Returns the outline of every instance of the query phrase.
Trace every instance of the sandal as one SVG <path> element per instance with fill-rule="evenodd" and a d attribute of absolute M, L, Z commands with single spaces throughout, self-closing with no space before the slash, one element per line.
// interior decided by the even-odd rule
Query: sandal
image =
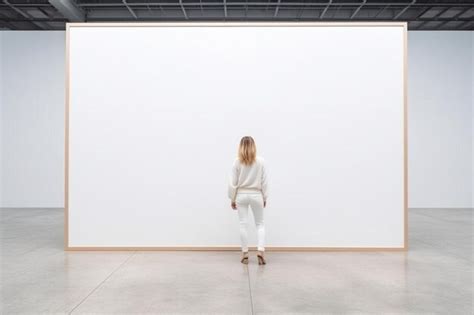
<path fill-rule="evenodd" d="M 257 253 L 258 263 L 260 265 L 265 265 L 266 263 L 266 261 L 263 255 L 263 252 L 259 251 L 258 255 Z"/>
<path fill-rule="evenodd" d="M 244 252 L 241 259 L 241 263 L 246 264 L 248 264 L 248 258 L 249 260 L 248 252 Z"/>

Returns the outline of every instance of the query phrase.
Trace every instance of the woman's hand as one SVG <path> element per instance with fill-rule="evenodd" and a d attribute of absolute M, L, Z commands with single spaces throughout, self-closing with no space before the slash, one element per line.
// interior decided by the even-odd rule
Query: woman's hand
<path fill-rule="evenodd" d="M 232 209 L 237 210 L 236 202 L 234 201 L 232 201 L 231 204 Z"/>

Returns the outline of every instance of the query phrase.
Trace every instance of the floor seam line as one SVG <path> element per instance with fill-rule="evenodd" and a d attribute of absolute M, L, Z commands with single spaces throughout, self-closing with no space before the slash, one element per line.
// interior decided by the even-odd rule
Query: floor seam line
<path fill-rule="evenodd" d="M 247 272 L 248 284 L 249 288 L 249 292 L 251 307 L 251 314 L 254 315 L 254 311 L 253 300 L 251 286 L 250 279 L 249 268 L 250 267 L 246 266 Z"/>
<path fill-rule="evenodd" d="M 100 287 L 114 274 L 132 258 L 136 253 L 136 251 L 135 251 L 116 268 L 103 280 L 88 294 L 87 294 L 85 298 L 78 303 L 68 314 L 71 314 L 81 305 Z"/>

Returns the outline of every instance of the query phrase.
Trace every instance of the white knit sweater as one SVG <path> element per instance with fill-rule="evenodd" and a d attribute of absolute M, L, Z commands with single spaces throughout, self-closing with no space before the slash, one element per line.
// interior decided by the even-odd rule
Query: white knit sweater
<path fill-rule="evenodd" d="M 242 164 L 238 158 L 235 159 L 232 168 L 231 178 L 228 189 L 228 197 L 234 202 L 237 191 L 242 192 L 261 191 L 261 192 L 265 201 L 268 196 L 268 173 L 264 161 L 262 157 L 257 156 L 256 161 L 250 166 Z"/>

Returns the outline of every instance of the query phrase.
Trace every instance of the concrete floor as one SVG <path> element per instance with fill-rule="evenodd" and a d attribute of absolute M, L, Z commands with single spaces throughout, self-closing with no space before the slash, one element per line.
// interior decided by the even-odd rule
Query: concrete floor
<path fill-rule="evenodd" d="M 266 313 L 321 314 L 473 314 L 473 209 L 413 209 L 409 211 L 409 232 L 410 248 L 409 252 L 323 252 L 301 253 L 267 252 L 268 265 L 258 266 L 253 252 L 248 267 L 239 263 L 240 252 L 63 252 L 63 212 L 57 209 L 2 209 L 0 221 L 1 235 L 1 314 L 119 313 L 124 314 L 139 313 L 262 314 Z"/>

